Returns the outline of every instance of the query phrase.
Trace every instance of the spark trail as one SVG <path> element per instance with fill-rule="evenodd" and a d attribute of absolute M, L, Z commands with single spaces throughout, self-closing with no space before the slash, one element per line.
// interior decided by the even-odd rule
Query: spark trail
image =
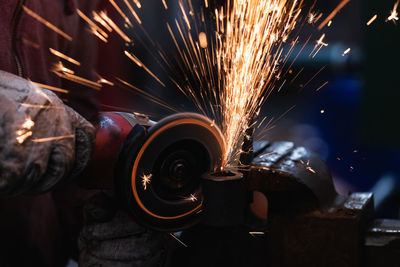
<path fill-rule="evenodd" d="M 272 84 L 283 63 L 283 51 L 282 44 L 287 41 L 291 32 L 294 28 L 301 11 L 300 6 L 303 1 L 289 0 L 234 0 L 227 3 L 226 13 L 220 11 L 220 16 L 216 16 L 217 29 L 219 29 L 216 51 L 216 59 L 219 79 L 222 83 L 219 97 L 221 108 L 222 128 L 226 141 L 226 152 L 223 156 L 223 166 L 234 165 L 238 162 L 245 131 L 252 124 L 258 110 L 263 103 L 264 99 L 273 89 Z"/>

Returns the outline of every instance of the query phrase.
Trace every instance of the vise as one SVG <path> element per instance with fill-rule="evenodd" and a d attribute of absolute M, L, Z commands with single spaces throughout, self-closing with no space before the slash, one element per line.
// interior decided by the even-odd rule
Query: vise
<path fill-rule="evenodd" d="M 320 158 L 302 147 L 296 147 L 290 142 L 279 142 L 271 144 L 267 142 L 254 143 L 254 158 L 245 182 L 248 191 L 259 191 L 268 198 L 268 219 L 261 224 L 247 211 L 247 222 L 238 228 L 220 227 L 198 226 L 183 233 L 182 238 L 189 248 L 179 248 L 174 255 L 173 266 L 319 266 L 400 266 L 400 220 L 374 219 L 374 211 L 373 194 L 368 192 L 363 193 L 355 192 L 345 196 L 337 194 L 328 168 Z"/>

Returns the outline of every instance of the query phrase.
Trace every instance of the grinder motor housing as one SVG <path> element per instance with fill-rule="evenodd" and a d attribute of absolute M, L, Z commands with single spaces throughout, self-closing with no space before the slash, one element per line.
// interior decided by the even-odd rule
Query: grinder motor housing
<path fill-rule="evenodd" d="M 114 190 L 116 197 L 120 200 L 139 222 L 154 229 L 165 231 L 174 231 L 184 229 L 196 223 L 202 210 L 203 198 L 200 182 L 202 174 L 214 171 L 221 166 L 222 158 L 224 151 L 224 139 L 218 127 L 209 119 L 201 115 L 193 113 L 180 113 L 169 116 L 155 123 L 143 115 L 119 112 L 103 112 L 100 117 L 97 127 L 96 143 L 94 154 L 85 174 L 87 178 L 81 184 L 87 188 L 105 189 Z"/>

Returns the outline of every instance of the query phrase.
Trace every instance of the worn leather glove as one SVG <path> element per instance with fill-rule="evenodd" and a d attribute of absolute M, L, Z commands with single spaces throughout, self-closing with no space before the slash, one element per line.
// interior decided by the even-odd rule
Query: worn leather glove
<path fill-rule="evenodd" d="M 75 176 L 83 170 L 90 158 L 95 137 L 95 128 L 81 116 L 62 102 L 53 92 L 37 87 L 27 80 L 6 72 L 0 71 L 0 197 L 6 197 L 21 194 L 29 194 L 45 192 L 51 188 L 58 182 L 64 178 L 70 178 Z"/>
<path fill-rule="evenodd" d="M 85 205 L 84 210 L 85 224 L 80 234 L 78 244 L 80 252 L 79 261 L 79 267 L 86 267 L 158 267 L 165 266 L 167 253 L 165 248 L 164 235 L 160 232 L 153 231 L 142 226 L 136 223 L 130 214 L 122 208 L 118 204 L 113 198 L 101 192 L 90 199 Z"/>

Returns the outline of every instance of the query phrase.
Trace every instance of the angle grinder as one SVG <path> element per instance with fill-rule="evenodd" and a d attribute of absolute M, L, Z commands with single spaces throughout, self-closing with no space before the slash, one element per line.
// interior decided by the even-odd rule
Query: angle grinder
<path fill-rule="evenodd" d="M 113 190 L 114 194 L 139 222 L 151 228 L 166 231 L 177 231 L 188 227 L 194 224 L 199 220 L 203 202 L 203 196 L 201 188 L 201 178 L 203 174 L 213 172 L 221 167 L 224 150 L 224 138 L 218 127 L 210 120 L 204 116 L 193 113 L 180 113 L 166 117 L 158 122 L 151 121 L 147 117 L 140 114 L 117 112 L 105 112 L 100 114 L 100 118 L 97 128 L 96 144 L 94 154 L 85 174 L 87 178 L 81 184 L 87 188 L 104 189 Z"/>

